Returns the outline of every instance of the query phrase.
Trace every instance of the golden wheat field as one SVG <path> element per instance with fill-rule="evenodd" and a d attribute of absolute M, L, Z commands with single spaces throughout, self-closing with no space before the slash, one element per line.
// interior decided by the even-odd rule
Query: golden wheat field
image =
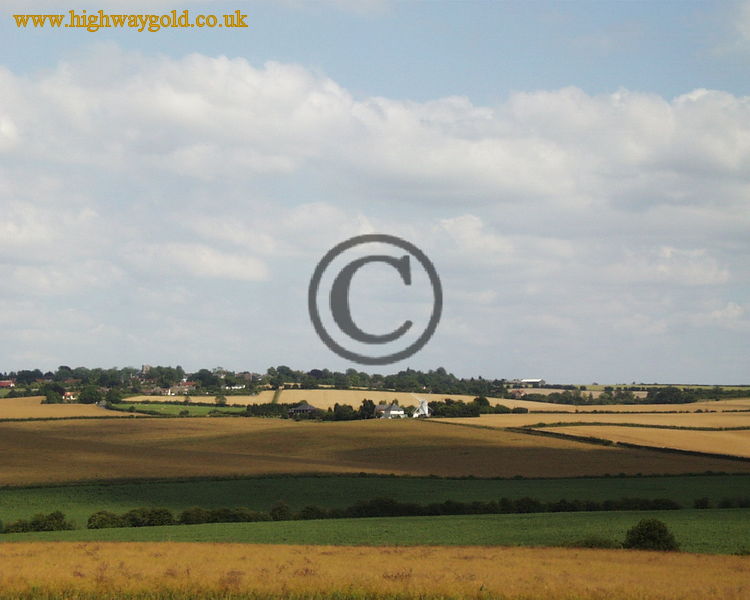
<path fill-rule="evenodd" d="M 449 547 L 363 547 L 172 543 L 10 543 L 0 545 L 0 595 L 27 593 L 55 595 L 75 591 L 108 598 L 137 593 L 175 597 L 195 598 L 207 593 L 231 595 L 247 593 L 280 598 L 304 594 L 326 598 L 337 592 L 349 598 L 398 596 L 412 598 L 488 598 L 566 600 L 576 598 L 582 600 L 744 600 L 750 596 L 750 557 L 551 548 Z"/>
<path fill-rule="evenodd" d="M 750 413 L 735 413 L 727 412 L 705 413 L 615 413 L 603 414 L 579 413 L 553 414 L 494 414 L 482 415 L 478 418 L 474 417 L 445 419 L 434 419 L 438 421 L 503 428 L 508 427 L 520 427 L 539 424 L 562 423 L 593 423 L 636 424 L 667 427 L 673 426 L 684 427 L 730 428 L 737 427 L 750 427 Z"/>
<path fill-rule="evenodd" d="M 648 428 L 591 425 L 593 426 L 567 426 L 550 428 L 546 431 L 578 436 L 588 436 L 629 443 L 710 453 L 725 454 L 750 458 L 750 430 L 730 431 L 709 431 L 679 430 Z"/>
<path fill-rule="evenodd" d="M 449 398 L 471 402 L 474 397 L 465 395 L 419 394 L 403 392 L 322 389 L 308 390 L 287 389 L 282 391 L 276 400 L 280 403 L 295 404 L 305 401 L 318 408 L 323 409 L 333 408 L 335 404 L 349 404 L 357 409 L 365 398 L 372 400 L 377 404 L 381 402 L 390 403 L 396 399 L 401 406 L 417 406 L 421 398 L 430 401 Z M 275 394 L 274 390 L 265 390 L 256 395 L 227 395 L 227 404 L 234 405 L 261 404 L 273 402 Z M 491 399 L 493 404 L 499 402 L 511 408 L 519 406 L 529 408 L 529 410 L 561 410 L 567 412 L 571 407 L 549 403 L 507 399 Z M 180 402 L 182 398 L 178 396 L 137 396 L 128 398 L 125 402 L 160 401 Z M 213 402 L 215 396 L 192 396 L 191 399 L 196 402 Z"/>
<path fill-rule="evenodd" d="M 304 390 L 288 389 L 281 392 L 277 402 L 294 404 L 305 401 L 318 408 L 326 409 L 337 404 L 348 404 L 357 408 L 365 398 L 372 400 L 376 403 L 383 402 L 390 403 L 395 399 L 403 406 L 417 406 L 421 398 L 430 401 L 448 398 L 470 402 L 475 398 L 469 395 L 460 395 L 351 390 L 320 389 L 314 390 Z M 602 411 L 613 412 L 671 412 L 680 411 L 691 412 L 708 410 L 713 411 L 750 410 L 750 398 L 701 402 L 679 405 L 670 404 L 626 405 L 622 404 L 577 406 L 501 398 L 488 398 L 492 404 L 501 404 L 510 408 L 521 407 L 534 411 L 566 413 Z M 275 391 L 265 390 L 256 395 L 234 395 L 226 396 L 228 405 L 240 405 L 270 403 L 274 400 Z M 183 398 L 179 396 L 137 396 L 128 398 L 125 402 L 160 401 L 179 402 Z M 191 396 L 194 402 L 213 402 L 215 396 Z M 559 391 L 546 389 L 546 392 Z"/>
<path fill-rule="evenodd" d="M 750 465 L 717 458 L 673 455 L 643 450 L 601 446 L 520 433 L 416 420 L 375 420 L 340 422 L 314 422 L 251 418 L 187 419 L 140 418 L 66 421 L 0 422 L 0 485 L 124 478 L 301 473 L 361 472 L 413 475 L 508 477 L 519 475 L 531 477 L 554 477 L 627 473 L 675 473 L 715 471 L 750 472 Z"/>
<path fill-rule="evenodd" d="M 0 398 L 0 419 L 56 418 L 126 416 L 122 414 L 95 405 L 79 404 L 42 404 L 43 396 L 36 397 L 8 398 Z"/>

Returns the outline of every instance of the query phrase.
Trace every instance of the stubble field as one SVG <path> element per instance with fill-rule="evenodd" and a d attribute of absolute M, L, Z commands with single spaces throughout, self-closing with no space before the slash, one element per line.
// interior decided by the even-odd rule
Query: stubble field
<path fill-rule="evenodd" d="M 80 404 L 42 404 L 43 396 L 34 397 L 8 398 L 0 398 L 0 420 L 7 419 L 44 419 L 88 417 L 117 417 L 126 415 L 94 405 Z"/>
<path fill-rule="evenodd" d="M 377 403 L 381 402 L 390 403 L 395 399 L 403 406 L 417 406 L 422 398 L 429 401 L 449 398 L 471 402 L 475 396 L 448 394 L 434 394 L 357 390 L 340 390 L 330 389 L 302 390 L 291 389 L 283 390 L 277 398 L 277 402 L 293 404 L 305 401 L 318 408 L 326 409 L 337 404 L 348 404 L 356 408 L 360 405 L 363 399 L 370 399 Z M 635 405 L 623 404 L 578 406 L 502 398 L 488 398 L 492 404 L 501 404 L 510 408 L 521 407 L 534 411 L 548 411 L 566 413 L 601 411 L 614 412 L 667 412 L 684 411 L 688 412 L 703 411 L 750 410 L 750 397 L 735 399 L 699 402 L 687 404 L 653 404 Z M 226 395 L 228 405 L 236 405 L 270 403 L 274 401 L 275 391 L 267 390 L 255 395 Z M 182 396 L 147 396 L 128 397 L 126 402 L 137 402 L 147 400 L 160 402 L 167 401 L 181 402 Z M 198 402 L 213 402 L 215 396 L 191 396 L 192 400 Z M 543 389 L 548 393 L 560 390 Z"/>
<path fill-rule="evenodd" d="M 637 413 L 625 412 L 597 414 L 580 412 L 582 413 L 548 414 L 531 413 L 527 414 L 489 414 L 478 417 L 435 419 L 436 421 L 501 428 L 512 427 L 523 427 L 536 424 L 575 423 L 610 423 L 614 425 L 632 424 L 661 427 L 714 428 L 727 428 L 750 427 L 750 413 L 718 412 L 704 413 Z"/>
<path fill-rule="evenodd" d="M 540 430 L 582 437 L 590 436 L 613 441 L 663 448 L 668 448 L 707 453 L 723 454 L 750 458 L 750 430 L 728 431 L 704 431 L 664 429 L 640 427 L 629 427 L 601 425 L 591 425 L 587 426 L 565 426 L 550 428 L 540 428 Z"/>

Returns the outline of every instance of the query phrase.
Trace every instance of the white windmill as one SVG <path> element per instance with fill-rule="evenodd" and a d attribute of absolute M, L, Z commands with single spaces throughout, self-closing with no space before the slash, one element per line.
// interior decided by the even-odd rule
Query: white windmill
<path fill-rule="evenodd" d="M 412 416 L 414 418 L 425 418 L 430 416 L 430 409 L 426 400 L 420 398 L 419 405 L 414 412 Z"/>

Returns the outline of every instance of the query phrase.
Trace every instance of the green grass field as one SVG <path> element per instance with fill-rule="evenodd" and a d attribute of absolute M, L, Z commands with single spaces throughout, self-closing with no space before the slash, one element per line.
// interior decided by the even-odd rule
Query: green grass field
<path fill-rule="evenodd" d="M 82 528 L 91 514 L 102 509 L 120 513 L 140 506 L 165 507 L 177 512 L 193 506 L 213 508 L 241 506 L 266 512 L 278 499 L 287 502 L 294 511 L 309 504 L 328 508 L 344 508 L 359 501 L 382 497 L 390 497 L 402 502 L 430 503 L 451 500 L 464 502 L 497 500 L 502 497 L 515 499 L 527 496 L 547 502 L 568 499 L 604 501 L 627 497 L 672 499 L 689 508 L 696 498 L 708 497 L 715 503 L 724 498 L 750 497 L 750 475 L 700 475 L 696 476 L 548 479 L 452 479 L 373 476 L 364 477 L 348 476 L 326 477 L 301 476 L 293 477 L 261 477 L 234 479 L 130 482 L 19 488 L 0 488 L 0 520 L 6 523 L 38 513 L 60 510 Z"/>
<path fill-rule="evenodd" d="M 552 546 L 565 545 L 586 536 L 595 535 L 622 541 L 627 530 L 642 518 L 657 518 L 667 523 L 684 551 L 700 553 L 734 553 L 750 550 L 750 509 L 591 513 L 550 513 L 546 514 L 384 518 L 269 522 L 69 531 L 2 535 L 3 541 L 172 541 L 354 545 L 457 545 Z"/>
<path fill-rule="evenodd" d="M 233 414 L 240 414 L 245 412 L 244 406 L 206 406 L 190 404 L 186 405 L 182 403 L 130 403 L 124 402 L 118 405 L 118 409 L 127 411 L 132 405 L 134 412 L 152 411 L 167 416 L 179 416 L 183 411 L 187 411 L 189 417 L 202 417 L 206 416 L 211 412 L 219 411 L 222 414 L 232 415 Z M 205 402 L 210 402 L 212 398 L 206 398 Z"/>

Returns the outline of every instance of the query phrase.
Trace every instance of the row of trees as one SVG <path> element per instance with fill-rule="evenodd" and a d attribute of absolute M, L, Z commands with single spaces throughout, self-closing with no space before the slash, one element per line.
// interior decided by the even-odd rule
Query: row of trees
<path fill-rule="evenodd" d="M 210 370 L 203 368 L 189 374 L 180 366 L 153 366 L 139 370 L 132 367 L 103 369 L 99 368 L 71 367 L 63 365 L 53 372 L 44 373 L 39 369 L 0 373 L 0 379 L 14 379 L 17 387 L 10 395 L 24 395 L 39 393 L 39 387 L 52 403 L 67 390 L 86 391 L 85 398 L 94 397 L 93 389 L 98 388 L 102 394 L 114 388 L 119 395 L 135 394 L 168 389 L 186 380 L 195 384 L 190 392 L 194 395 L 232 393 L 232 389 L 241 386 L 241 393 L 255 393 L 260 387 L 313 389 L 325 387 L 340 389 L 389 390 L 400 392 L 443 394 L 504 398 L 514 395 L 510 384 L 506 379 L 459 378 L 442 368 L 426 371 L 407 369 L 391 375 L 371 374 L 351 368 L 343 372 L 318 369 L 307 371 L 294 370 L 284 365 L 268 368 L 265 374 L 237 373 L 218 367 Z M 525 394 L 526 400 L 578 405 L 623 403 L 640 404 L 679 404 L 705 400 L 746 396 L 748 389 L 727 390 L 720 387 L 682 389 L 675 386 L 654 387 L 634 386 L 608 387 L 597 397 L 586 390 L 586 386 L 548 385 L 544 388 L 556 389 L 552 394 Z M 634 391 L 647 390 L 646 398 L 635 397 Z"/>
<path fill-rule="evenodd" d="M 122 514 L 117 514 L 110 511 L 100 511 L 91 515 L 87 522 L 87 528 L 91 529 L 220 523 L 380 517 L 465 515 L 492 514 L 526 514 L 548 512 L 659 510 L 677 510 L 683 507 L 671 499 L 626 498 L 602 501 L 562 500 L 545 502 L 529 497 L 515 499 L 502 498 L 498 501 L 483 501 L 465 502 L 449 500 L 437 503 L 424 504 L 397 501 L 391 498 L 378 498 L 358 502 L 346 508 L 326 508 L 310 504 L 295 512 L 283 501 L 276 502 L 268 512 L 251 510 L 247 508 L 212 508 L 192 507 L 176 515 L 166 508 L 137 508 Z"/>

